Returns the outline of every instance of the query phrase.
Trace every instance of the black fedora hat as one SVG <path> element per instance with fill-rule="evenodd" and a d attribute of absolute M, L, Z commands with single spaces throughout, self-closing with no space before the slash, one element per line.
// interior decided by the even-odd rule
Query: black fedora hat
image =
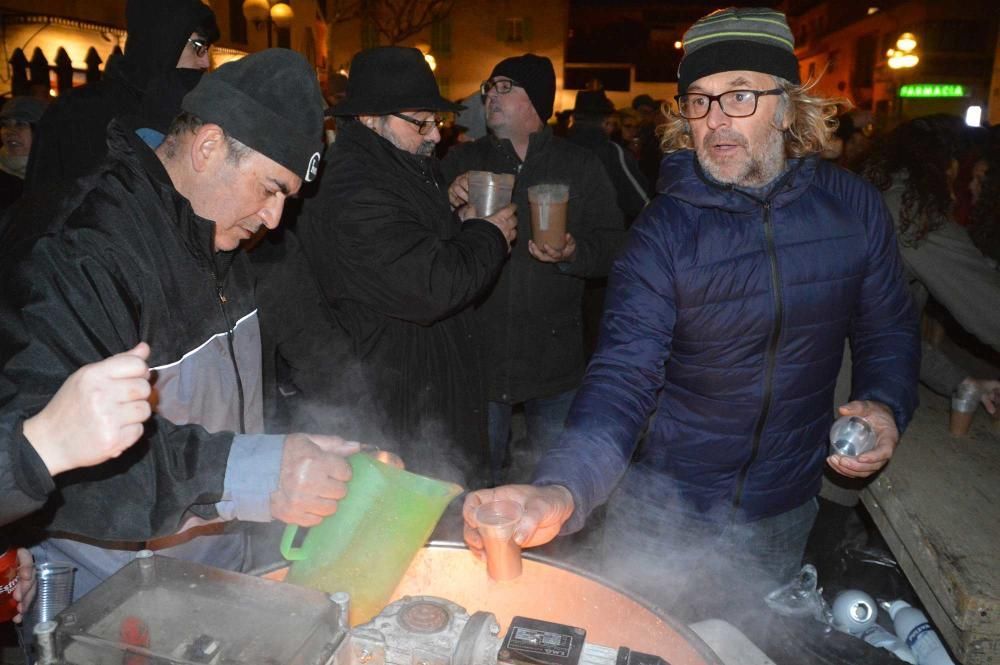
<path fill-rule="evenodd" d="M 447 111 L 459 111 L 465 108 L 442 97 L 433 74 L 422 53 L 416 48 L 390 46 L 368 49 L 360 52 L 353 58 L 348 79 L 345 98 L 326 112 L 330 115 L 341 116 L 366 115 L 385 115 L 406 110 Z"/>
<path fill-rule="evenodd" d="M 577 91 L 573 112 L 577 114 L 608 115 L 614 113 L 615 109 L 613 102 L 608 98 L 603 90 L 593 91 L 585 90 Z"/>

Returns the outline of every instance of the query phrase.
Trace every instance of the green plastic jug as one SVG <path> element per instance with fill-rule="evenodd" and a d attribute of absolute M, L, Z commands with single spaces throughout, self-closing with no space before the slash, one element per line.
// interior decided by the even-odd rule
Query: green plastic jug
<path fill-rule="evenodd" d="M 292 547 L 298 526 L 288 525 L 282 538 L 281 553 L 291 564 L 286 581 L 330 593 L 346 590 L 351 596 L 350 624 L 357 625 L 369 621 L 385 606 L 418 550 L 424 545 L 449 502 L 463 490 L 460 486 L 411 473 L 373 459 L 367 454 L 359 453 L 348 457 L 353 473 L 345 498 L 339 502 L 337 511 L 309 530 L 300 547 Z"/>

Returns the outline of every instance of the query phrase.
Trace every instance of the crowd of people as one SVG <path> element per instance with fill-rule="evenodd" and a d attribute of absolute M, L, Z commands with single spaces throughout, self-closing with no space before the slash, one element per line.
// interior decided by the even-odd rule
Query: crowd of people
<path fill-rule="evenodd" d="M 1000 189 L 1000 153 L 947 118 L 914 119 L 875 144 L 863 177 L 834 163 L 836 115 L 848 102 L 817 97 L 801 76 L 785 15 L 771 9 L 720 9 L 687 30 L 674 104 L 638 96 L 632 108 L 617 112 L 601 90 L 580 91 L 565 137 L 552 129 L 556 77 L 550 60 L 530 53 L 483 65 L 483 87 L 460 104 L 445 99 L 419 50 L 382 46 L 356 54 L 344 87 L 329 106 L 306 59 L 286 49 L 268 49 L 205 73 L 216 21 L 201 0 L 128 0 L 128 47 L 99 84 L 84 86 L 47 107 L 17 98 L 4 105 L 0 169 L 19 162 L 28 185 L 0 224 L 0 526 L 37 561 L 69 561 L 75 566 L 77 598 L 145 549 L 242 572 L 261 564 L 270 530 L 287 523 L 310 527 L 332 513 L 349 490 L 349 457 L 365 442 L 398 452 L 410 470 L 460 482 L 468 488 L 466 540 L 475 551 L 481 545 L 469 514 L 492 497 L 513 498 L 527 509 L 515 537 L 529 547 L 584 528 L 594 509 L 607 503 L 607 573 L 664 608 L 708 608 L 686 594 L 739 584 L 755 594 L 788 580 L 799 569 L 825 467 L 845 477 L 869 477 L 887 464 L 916 407 L 918 377 L 942 392 L 974 380 L 992 411 L 1000 383 L 963 374 L 921 343 L 918 315 L 929 294 L 985 343 L 999 349 L 997 312 L 978 306 L 968 280 L 999 295 L 997 194 Z M 566 236 L 557 246 L 532 239 L 529 186 L 558 183 L 569 187 Z M 855 458 L 827 454 L 834 408 L 869 419 L 878 434 L 876 449 Z M 476 210 L 468 189 L 473 170 L 514 175 L 512 202 L 494 212 Z M 516 407 L 524 409 L 533 470 L 523 474 L 510 466 L 511 418 Z M 443 113 L 456 113 L 470 135 L 438 158 Z M 834 390 L 846 339 L 853 355 L 850 399 L 834 406 Z M 24 549 L 18 597 L 25 611 L 33 591 L 31 557 Z M 625 540 L 656 564 L 637 568 L 612 549 Z M 600 324 L 591 349 L 584 341 L 588 311 Z M 606 293 L 588 301 L 587 284 L 606 278 Z M 325 114 L 337 124 L 324 154 Z"/>

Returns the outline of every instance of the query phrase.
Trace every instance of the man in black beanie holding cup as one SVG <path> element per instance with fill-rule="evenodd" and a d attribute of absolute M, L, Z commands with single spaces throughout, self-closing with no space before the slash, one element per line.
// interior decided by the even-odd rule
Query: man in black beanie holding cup
<path fill-rule="evenodd" d="M 624 237 L 624 216 L 617 204 L 617 194 L 601 161 L 592 151 L 555 136 L 546 123 L 552 115 L 556 84 L 554 70 L 550 59 L 529 53 L 499 61 L 481 88 L 489 135 L 451 150 L 441 165 L 450 184 L 450 201 L 459 211 L 469 208 L 468 173 L 475 170 L 516 175 L 513 198 L 518 207 L 518 239 L 495 287 L 476 311 L 486 339 L 486 385 L 488 391 L 492 478 L 495 484 L 504 481 L 512 408 L 524 404 L 531 447 L 526 456 L 530 461 L 557 438 L 585 367 L 583 344 L 582 301 L 586 278 L 605 276 Z M 547 242 L 534 234 L 528 188 L 537 185 L 568 185 L 565 232 Z M 530 467 L 530 463 L 512 471 L 507 480 L 520 480 Z"/>
<path fill-rule="evenodd" d="M 4 250 L 0 314 L 0 447 L 20 463 L 24 506 L 42 508 L 47 492 L 56 491 L 61 498 L 21 521 L 40 538 L 33 552 L 37 561 L 70 561 L 76 568 L 75 593 L 77 598 L 130 560 L 138 549 L 149 548 L 168 555 L 235 570 L 251 565 L 248 529 L 223 527 L 222 521 L 283 521 L 310 527 L 335 511 L 351 473 L 345 457 L 359 447 L 336 436 L 263 434 L 260 332 L 249 263 L 238 246 L 258 231 L 277 227 L 286 200 L 316 176 L 322 145 L 323 100 L 313 70 L 299 53 L 271 48 L 223 66 L 204 77 L 188 95 L 163 144 L 155 152 L 115 120 L 108 126 L 109 156 L 97 173 L 79 182 L 72 197 L 57 203 L 46 234 Z M 77 437 L 75 446 L 91 445 L 72 418 L 31 418 L 76 368 L 134 348 L 140 342 L 148 343 L 153 412 L 139 441 L 115 460 L 53 477 L 30 444 L 41 436 Z"/>

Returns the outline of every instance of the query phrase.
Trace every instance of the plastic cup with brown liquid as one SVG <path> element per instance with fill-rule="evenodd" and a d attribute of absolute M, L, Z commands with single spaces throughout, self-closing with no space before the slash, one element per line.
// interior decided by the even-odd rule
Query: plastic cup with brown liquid
<path fill-rule="evenodd" d="M 483 543 L 487 562 L 487 571 L 491 579 L 498 581 L 512 580 L 520 576 L 522 571 L 521 558 L 521 548 L 513 539 L 515 529 L 523 514 L 523 508 L 519 503 L 509 500 L 499 500 L 482 504 L 475 511 L 476 524 Z"/>
<path fill-rule="evenodd" d="M 569 192 L 569 186 L 557 184 L 540 184 L 528 188 L 528 196 L 531 210 L 532 240 L 540 247 L 544 244 L 548 244 L 552 249 L 561 250 L 565 247 L 566 239 L 567 212 Z"/>
<path fill-rule="evenodd" d="M 483 218 L 491 216 L 502 208 L 510 204 L 515 177 L 511 174 L 504 174 L 481 171 L 470 171 L 468 177 L 469 201 L 475 209 L 478 217 Z"/>
<path fill-rule="evenodd" d="M 960 437 L 968 434 L 974 415 L 979 403 L 979 391 L 975 385 L 963 382 L 955 390 L 952 395 L 950 421 L 949 428 L 952 436 Z"/>

